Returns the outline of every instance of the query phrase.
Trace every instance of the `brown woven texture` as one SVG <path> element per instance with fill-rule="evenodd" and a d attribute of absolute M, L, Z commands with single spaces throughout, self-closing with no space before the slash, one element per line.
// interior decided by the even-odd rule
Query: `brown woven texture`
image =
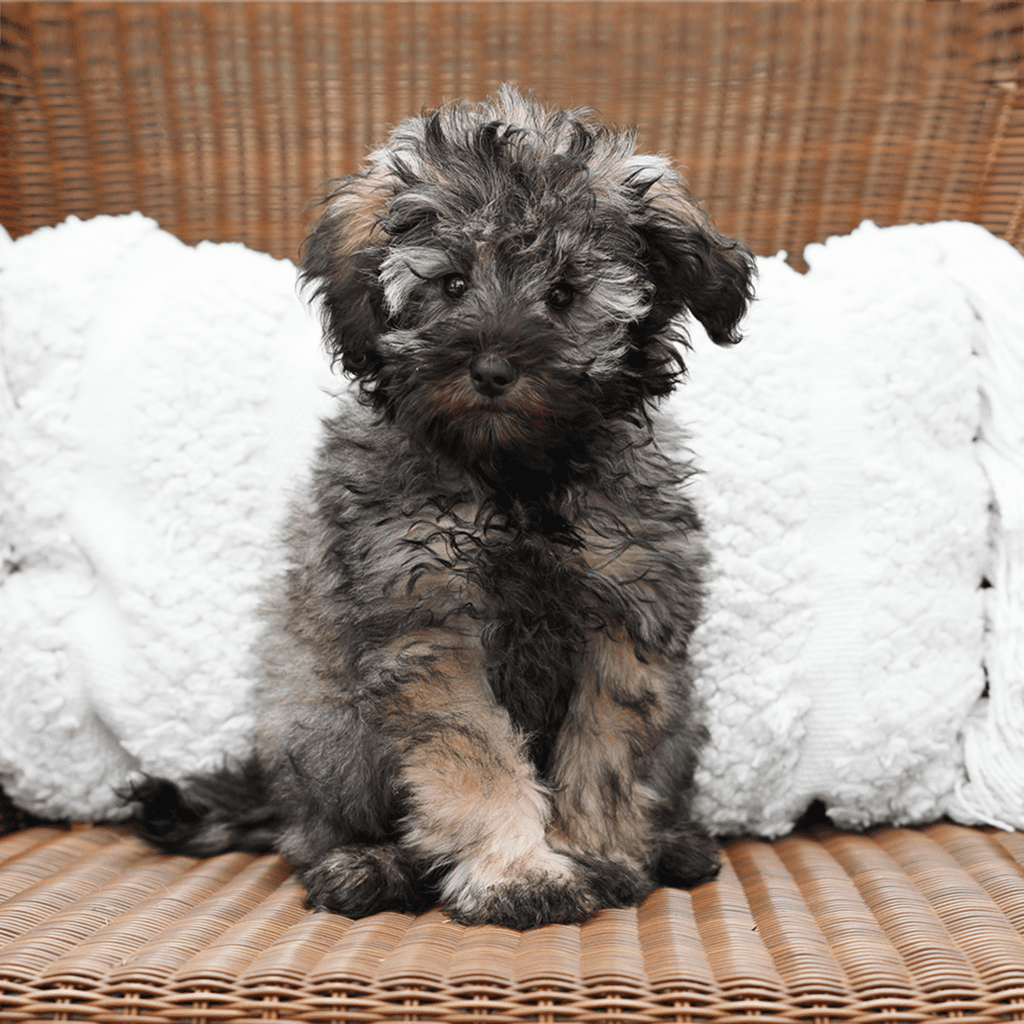
<path fill-rule="evenodd" d="M 787 249 L 799 266 L 804 244 L 850 230 L 866 217 L 885 224 L 953 218 L 975 221 L 1024 248 L 1024 10 L 1020 3 L 867 3 L 855 3 L 170 3 L 4 3 L 0 220 L 14 236 L 67 217 L 142 210 L 187 242 L 236 240 L 278 256 L 295 257 L 305 226 L 304 207 L 326 179 L 352 172 L 384 126 L 448 98 L 485 96 L 503 81 L 514 81 L 552 103 L 593 105 L 610 121 L 638 126 L 644 148 L 674 155 L 723 232 L 746 238 L 759 254 Z"/>
<path fill-rule="evenodd" d="M 1024 250 L 1024 7 L 1019 3 L 421 3 L 315 4 L 4 3 L 0 43 L 0 220 L 14 236 L 66 218 L 142 210 L 188 243 L 229 240 L 294 258 L 305 228 L 304 206 L 325 179 L 352 171 L 385 125 L 449 98 L 480 97 L 513 80 L 553 104 L 592 104 L 610 121 L 638 126 L 643 148 L 673 155 L 724 232 L 745 237 L 760 254 L 786 249 L 797 266 L 805 244 L 851 229 L 866 217 L 885 224 L 953 218 L 976 221 Z M 742 839 L 727 843 L 724 874 L 691 893 L 660 889 L 637 910 L 608 910 L 581 926 L 553 926 L 525 933 L 453 924 L 436 910 L 423 915 L 381 914 L 359 922 L 303 910 L 301 888 L 279 858 L 232 854 L 201 861 L 155 854 L 124 828 L 35 828 L 0 798 L 0 817 L 12 832 L 0 841 L 0 1022 L 37 1019 L 157 1022 L 335 1021 L 644 1022 L 911 1022 L 958 1016 L 975 1021 L 1024 1020 L 1024 837 L 947 825 L 855 835 L 820 828 L 771 843 Z"/>
<path fill-rule="evenodd" d="M 523 933 L 492 926 L 462 927 L 435 910 L 417 917 L 387 912 L 360 921 L 303 910 L 301 888 L 279 857 L 230 854 L 202 861 L 153 853 L 124 828 L 24 829 L 0 842 L 0 1020 L 48 1019 L 206 1024 L 277 1019 L 317 1022 L 422 1021 L 601 1021 L 640 1024 L 772 1021 L 910 1022 L 964 1016 L 975 1022 L 1024 1019 L 1024 837 L 939 824 L 922 830 L 884 829 L 865 836 L 824 830 L 802 832 L 773 844 L 741 838 L 727 843 L 723 875 L 691 892 L 659 889 L 637 909 L 607 910 L 580 926 L 554 925 Z"/>

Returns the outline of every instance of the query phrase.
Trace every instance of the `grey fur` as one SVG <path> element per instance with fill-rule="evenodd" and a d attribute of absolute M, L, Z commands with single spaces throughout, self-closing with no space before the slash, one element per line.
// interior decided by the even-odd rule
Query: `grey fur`
<path fill-rule="evenodd" d="M 360 173 L 336 182 L 304 248 L 303 273 L 321 305 L 330 355 L 360 386 L 361 402 L 342 406 L 327 424 L 311 483 L 287 527 L 291 567 L 267 605 L 257 728 L 251 761 L 176 787 L 154 779 L 137 790 L 148 829 L 166 848 L 203 854 L 234 846 L 273 845 L 299 868 L 312 905 L 356 916 L 384 909 L 418 909 L 440 898 L 457 920 L 524 927 L 583 919 L 600 907 L 638 902 L 657 883 L 694 885 L 718 870 L 714 843 L 690 814 L 693 775 L 704 732 L 695 720 L 687 646 L 701 610 L 704 551 L 699 521 L 684 493 L 689 470 L 660 451 L 650 411 L 682 373 L 680 315 L 689 312 L 721 343 L 732 343 L 751 295 L 753 261 L 745 247 L 714 232 L 667 160 L 636 155 L 634 135 L 598 125 L 587 111 L 549 111 L 509 88 L 487 104 L 456 104 L 403 123 Z"/>

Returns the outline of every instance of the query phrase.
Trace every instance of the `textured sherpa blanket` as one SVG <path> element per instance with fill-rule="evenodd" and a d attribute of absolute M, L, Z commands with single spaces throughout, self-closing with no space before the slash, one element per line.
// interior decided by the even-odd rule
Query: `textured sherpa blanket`
<path fill-rule="evenodd" d="M 806 251 L 810 272 L 801 276 L 780 259 L 760 260 L 759 294 L 739 349 L 715 349 L 694 326 L 690 380 L 664 407 L 685 429 L 701 473 L 694 484 L 715 557 L 707 614 L 694 646 L 712 739 L 700 775 L 702 810 L 717 832 L 783 833 L 815 799 L 841 824 L 924 821 L 940 816 L 1024 827 L 1024 258 L 972 224 L 879 228 L 869 226 Z M 0 245 L 0 319 L 4 332 L 0 406 L 0 782 L 17 803 L 47 817 L 97 818 L 122 813 L 113 792 L 139 770 L 180 776 L 245 748 L 258 586 L 280 567 L 274 532 L 314 445 L 320 418 L 344 383 L 327 372 L 316 320 L 296 296 L 294 266 L 231 244 L 188 248 L 138 215 L 69 222 Z"/>
<path fill-rule="evenodd" d="M 705 474 L 698 482 L 715 561 L 709 608 L 695 650 L 715 736 L 703 766 L 701 809 L 720 832 L 783 833 L 813 800 L 821 800 L 834 822 L 846 826 L 924 822 L 946 814 L 961 822 L 1024 826 L 1024 630 L 1021 533 L 1024 486 L 1024 257 L 976 225 L 946 223 L 879 230 L 872 224 L 804 252 L 810 271 L 802 277 L 780 260 L 760 260 L 759 297 L 743 348 L 728 352 L 697 342 L 689 359 L 691 383 L 672 399 L 671 412 L 690 425 Z"/>
<path fill-rule="evenodd" d="M 4 377 L 9 391 L 0 442 L 0 511 L 5 571 L 0 587 L 0 781 L 23 807 L 45 816 L 89 818 L 118 814 L 114 790 L 136 769 L 177 775 L 240 750 L 249 721 L 245 708 L 258 586 L 276 567 L 275 526 L 286 511 L 289 484 L 309 459 L 330 382 L 319 346 L 319 325 L 297 298 L 294 266 L 235 244 L 188 247 L 140 215 L 68 222 L 24 237 L 0 253 L 0 315 L 4 330 Z"/>

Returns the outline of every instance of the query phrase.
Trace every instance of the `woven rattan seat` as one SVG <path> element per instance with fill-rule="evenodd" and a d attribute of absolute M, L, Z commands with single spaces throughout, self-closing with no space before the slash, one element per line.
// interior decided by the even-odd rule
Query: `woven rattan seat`
<path fill-rule="evenodd" d="M 445 98 L 483 96 L 507 79 L 533 89 L 550 103 L 591 103 L 609 120 L 639 126 L 643 148 L 673 154 L 724 232 L 745 237 L 761 255 L 786 249 L 799 268 L 803 246 L 871 219 L 882 225 L 946 219 L 974 220 L 1024 251 L 1024 5 L 1017 3 L 420 3 L 5 3 L 0 118 L 0 220 L 14 236 L 77 216 L 142 211 L 187 242 L 231 240 L 294 259 L 306 225 L 302 208 L 324 179 L 351 171 L 383 126 Z M 638 909 L 604 911 L 581 926 L 552 926 L 528 932 L 456 925 L 437 909 L 419 916 L 386 913 L 358 921 L 303 910 L 301 888 L 280 858 L 230 854 L 202 861 L 153 853 L 125 826 L 50 826 L 29 822 L 8 808 L 0 844 L 0 1019 L 168 1022 L 421 1020 L 672 1022 L 808 1021 L 907 1022 L 954 1016 L 979 1021 L 1024 1019 L 1024 836 L 948 824 L 856 834 L 812 824 L 777 842 L 730 839 L 721 878 L 691 891 L 658 890 Z"/>
<path fill-rule="evenodd" d="M 318 1021 L 432 1020 L 671 1021 L 707 1020 L 910 1021 L 966 1015 L 973 1021 L 1022 1019 L 1024 1005 L 1024 837 L 942 824 L 924 829 L 884 829 L 862 836 L 828 829 L 805 830 L 774 843 L 741 838 L 725 844 L 726 867 L 719 879 L 689 892 L 663 888 L 637 909 L 607 910 L 581 926 L 551 926 L 523 933 L 492 926 L 464 928 L 434 910 L 420 916 L 384 913 L 359 921 L 303 910 L 301 888 L 279 857 L 229 854 L 202 861 L 153 853 L 124 827 L 23 830 L 0 840 L 0 1019 L 137 1020 L 202 1022 L 279 1019 Z"/>

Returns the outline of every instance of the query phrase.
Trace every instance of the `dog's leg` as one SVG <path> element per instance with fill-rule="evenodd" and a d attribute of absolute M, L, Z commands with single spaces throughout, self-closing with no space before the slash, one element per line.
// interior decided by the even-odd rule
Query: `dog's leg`
<path fill-rule="evenodd" d="M 653 655 L 642 660 L 623 630 L 592 633 L 583 662 L 579 687 L 558 737 L 551 774 L 556 817 L 548 837 L 551 845 L 588 865 L 599 887 L 607 875 L 611 884 L 633 886 L 623 902 L 640 900 L 653 886 L 652 874 L 662 879 L 661 859 L 681 859 L 676 848 L 681 844 L 688 848 L 680 856 L 692 866 L 685 884 L 713 875 L 717 864 L 714 844 L 704 832 L 686 819 L 675 821 L 667 811 L 679 802 L 663 789 L 689 790 L 693 751 L 663 748 L 667 734 L 678 747 L 679 716 L 675 714 L 672 668 Z M 679 757 L 679 766 L 664 765 L 665 758 Z"/>
<path fill-rule="evenodd" d="M 391 680 L 396 695 L 390 713 L 381 722 L 382 732 L 396 748 L 399 765 L 398 779 L 406 809 L 400 844 L 410 857 L 442 872 L 441 895 L 451 915 L 467 923 L 497 923 L 520 928 L 584 919 L 602 904 L 578 863 L 550 848 L 545 837 L 551 812 L 549 795 L 538 779 L 506 711 L 495 702 L 486 684 L 483 653 L 476 635 L 449 627 L 402 640 L 375 659 L 380 676 Z"/>

